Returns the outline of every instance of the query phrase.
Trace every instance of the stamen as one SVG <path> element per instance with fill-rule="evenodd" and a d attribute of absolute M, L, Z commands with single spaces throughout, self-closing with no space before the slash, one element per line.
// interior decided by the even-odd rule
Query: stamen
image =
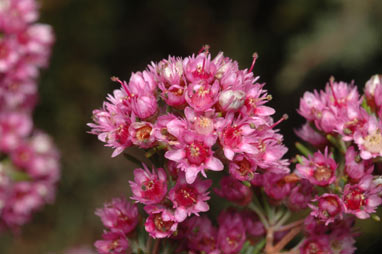
<path fill-rule="evenodd" d="M 207 44 L 205 44 L 205 46 L 204 44 L 200 50 L 199 49 L 198 55 L 202 53 L 203 52 L 205 52 L 207 55 L 209 52 L 209 48 L 211 47 Z"/>
<path fill-rule="evenodd" d="M 121 85 L 124 89 L 127 94 L 127 95 L 131 97 L 131 94 L 129 90 L 128 89 L 127 84 L 124 80 L 123 83 L 118 77 L 114 76 L 112 76 L 111 79 L 113 82 L 117 82 L 121 84 Z"/>
<path fill-rule="evenodd" d="M 270 127 L 273 128 L 285 120 L 289 119 L 288 118 L 288 116 L 289 115 L 285 114 L 281 117 L 283 118 L 281 118 Z"/>
<path fill-rule="evenodd" d="M 252 72 L 253 68 L 258 57 L 258 55 L 255 51 L 255 53 L 253 53 L 252 58 L 253 56 L 253 60 L 251 66 L 249 70 L 249 72 Z"/>
<path fill-rule="evenodd" d="M 334 76 L 331 76 L 329 80 L 330 86 L 331 91 L 335 101 L 335 105 L 338 105 L 338 101 L 335 94 L 334 89 L 334 83 L 335 79 Z"/>

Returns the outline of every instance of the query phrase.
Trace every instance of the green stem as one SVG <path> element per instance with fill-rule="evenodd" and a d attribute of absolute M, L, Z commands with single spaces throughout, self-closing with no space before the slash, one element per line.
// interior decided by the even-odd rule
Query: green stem
<path fill-rule="evenodd" d="M 259 217 L 260 220 L 263 224 L 265 228 L 269 228 L 269 224 L 264 214 L 263 209 L 258 205 L 257 207 L 256 204 L 252 203 L 250 203 L 249 206 L 249 208 L 255 212 Z"/>
<path fill-rule="evenodd" d="M 264 248 L 266 241 L 266 239 L 264 238 L 259 242 L 258 242 L 253 251 L 253 254 L 259 254 L 262 249 Z"/>
<path fill-rule="evenodd" d="M 307 157 L 312 154 L 312 151 L 311 151 L 305 146 L 299 142 L 296 142 L 295 145 L 298 150 L 305 156 Z"/>
<path fill-rule="evenodd" d="M 123 154 L 125 157 L 126 158 L 130 161 L 140 166 L 142 165 L 142 161 L 138 159 L 132 155 L 131 155 L 126 152 L 127 153 L 123 153 Z"/>
<path fill-rule="evenodd" d="M 291 214 L 289 210 L 287 210 L 285 214 L 283 216 L 277 223 L 274 227 L 275 232 L 276 231 L 290 218 Z"/>

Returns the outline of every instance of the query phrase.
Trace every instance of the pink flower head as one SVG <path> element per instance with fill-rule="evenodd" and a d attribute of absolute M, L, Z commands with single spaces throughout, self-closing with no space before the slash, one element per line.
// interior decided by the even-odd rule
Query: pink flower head
<path fill-rule="evenodd" d="M 134 230 L 138 223 L 138 210 L 137 206 L 132 204 L 128 203 L 126 199 L 119 198 L 115 198 L 109 203 L 105 203 L 104 208 L 97 209 L 95 213 L 97 215 L 100 217 L 105 227 L 109 228 L 113 232 L 117 231 L 121 231 L 125 234 L 127 234 Z"/>
<path fill-rule="evenodd" d="M 353 185 L 349 184 L 345 185 L 342 199 L 345 206 L 345 212 L 353 214 L 358 218 L 363 219 L 369 218 L 371 213 L 374 213 L 377 207 L 382 204 L 382 198 L 379 196 L 381 191 L 381 186 L 376 185 L 372 175 L 367 175 L 362 178 L 358 184 Z"/>
<path fill-rule="evenodd" d="M 129 135 L 133 144 L 136 145 L 141 148 L 148 148 L 153 147 L 156 140 L 155 141 L 155 136 L 153 135 L 154 129 L 153 131 L 154 126 L 149 122 L 133 122 L 129 127 L 128 132 L 129 130 Z"/>
<path fill-rule="evenodd" d="M 235 153 L 242 153 L 255 154 L 258 150 L 251 144 L 255 139 L 255 128 L 251 128 L 251 121 L 248 119 L 240 119 L 236 120 L 233 113 L 229 113 L 227 116 L 218 123 L 217 122 L 217 127 L 219 132 L 219 136 L 220 144 L 222 145 L 225 157 L 231 161 L 234 157 Z"/>
<path fill-rule="evenodd" d="M 230 176 L 225 176 L 221 178 L 220 183 L 220 189 L 215 188 L 214 190 L 216 194 L 230 201 L 243 206 L 248 205 L 251 201 L 253 194 L 252 190 L 241 182 Z"/>
<path fill-rule="evenodd" d="M 224 167 L 221 161 L 213 156 L 213 152 L 211 147 L 216 143 L 216 137 L 210 136 L 205 137 L 204 135 L 201 135 L 191 131 L 179 131 L 176 136 L 180 143 L 178 146 L 173 149 L 166 152 L 165 157 L 170 160 L 177 162 L 180 169 L 185 172 L 186 179 L 187 183 L 192 184 L 195 180 L 200 171 L 205 177 L 205 169 L 208 169 L 216 171 L 221 171 Z"/>
<path fill-rule="evenodd" d="M 173 206 L 175 210 L 174 214 L 177 221 L 180 222 L 185 221 L 186 217 L 192 214 L 199 215 L 199 212 L 205 212 L 209 210 L 209 206 L 206 201 L 210 199 L 208 190 L 212 183 L 212 180 L 200 180 L 198 177 L 191 185 L 186 182 L 184 174 L 180 174 L 177 180 L 176 184 L 170 191 L 168 197 L 173 202 Z"/>
<path fill-rule="evenodd" d="M 213 81 L 216 71 L 216 67 L 214 63 L 210 60 L 211 56 L 209 53 L 200 53 L 195 57 L 194 55 L 190 57 L 186 57 L 183 62 L 184 69 L 184 73 L 187 79 L 190 83 L 198 83 L 196 82 L 210 83 Z"/>
<path fill-rule="evenodd" d="M 196 111 L 204 111 L 212 107 L 218 100 L 219 91 L 220 87 L 218 81 L 216 81 L 212 84 L 204 83 L 202 82 L 189 84 L 187 88 L 186 87 L 185 99 L 190 106 Z"/>
<path fill-rule="evenodd" d="M 154 166 L 151 173 L 145 164 L 142 165 L 144 169 L 138 168 L 134 170 L 134 181 L 129 181 L 131 189 L 132 189 L 133 195 L 132 199 L 143 204 L 148 205 L 156 204 L 162 201 L 162 200 L 167 193 L 167 177 L 165 171 L 161 168 L 154 169 Z"/>
<path fill-rule="evenodd" d="M 170 237 L 177 229 L 178 223 L 175 217 L 172 212 L 166 208 L 162 206 L 155 206 L 151 205 L 149 206 L 145 206 L 145 210 L 149 215 L 145 223 L 145 228 L 151 237 L 156 238 L 163 238 Z"/>
<path fill-rule="evenodd" d="M 245 227 L 243 221 L 241 217 L 237 212 L 229 211 L 224 211 L 219 215 L 218 219 L 219 225 L 217 242 L 220 250 L 225 254 L 229 254 L 238 253 L 241 249 L 246 239 L 246 232 Z"/>
<path fill-rule="evenodd" d="M 315 253 L 320 254 L 333 254 L 333 253 L 330 248 L 329 236 L 325 235 L 316 235 L 318 236 L 313 235 L 308 238 L 305 239 L 302 244 L 300 248 L 300 253 L 303 254 L 311 254 Z"/>
<path fill-rule="evenodd" d="M 344 209 L 344 205 L 342 201 L 337 195 L 333 194 L 328 194 L 326 193 L 312 201 L 318 201 L 318 207 L 311 205 L 310 206 L 312 209 L 311 215 L 315 217 L 316 217 L 322 221 L 327 225 L 332 222 L 333 222 L 338 218 L 342 218 L 343 213 Z"/>
<path fill-rule="evenodd" d="M 369 121 L 362 127 L 355 131 L 354 136 L 354 140 L 358 147 L 361 152 L 360 155 L 362 159 L 366 160 L 380 156 L 382 156 L 382 121 L 378 120 L 375 116 L 370 116 Z"/>
<path fill-rule="evenodd" d="M 313 185 L 323 186 L 327 186 L 335 181 L 336 177 L 335 173 L 337 166 L 336 162 L 328 156 L 328 152 L 326 147 L 324 155 L 319 151 L 315 153 L 307 159 L 304 156 L 302 163 L 296 165 L 296 174 L 302 178 L 309 180 Z"/>
<path fill-rule="evenodd" d="M 129 244 L 128 240 L 124 234 L 120 231 L 109 232 L 105 231 L 103 235 L 103 240 L 99 240 L 95 242 L 94 246 L 95 246 L 99 254 L 125 254 L 128 248 L 129 248 Z"/>
<path fill-rule="evenodd" d="M 255 175 L 255 173 L 257 166 L 253 159 L 249 155 L 243 154 L 236 154 L 232 161 L 230 162 L 229 167 L 229 171 L 232 177 L 236 178 L 237 180 L 244 181 L 252 181 Z"/>
<path fill-rule="evenodd" d="M 183 223 L 186 228 L 185 236 L 187 239 L 187 247 L 191 250 L 208 253 L 216 253 L 213 251 L 217 251 L 217 230 L 212 224 L 210 220 L 207 216 L 203 215 L 201 216 L 194 216 L 188 219 Z"/>
<path fill-rule="evenodd" d="M 371 107 L 375 106 L 375 104 L 377 97 L 375 97 L 376 90 L 380 89 L 380 88 L 382 85 L 382 75 L 381 75 L 375 74 L 377 75 L 374 75 L 366 82 L 364 90 L 365 94 L 366 97 L 369 102 L 373 102 L 368 104 L 370 105 L 371 104 Z"/>

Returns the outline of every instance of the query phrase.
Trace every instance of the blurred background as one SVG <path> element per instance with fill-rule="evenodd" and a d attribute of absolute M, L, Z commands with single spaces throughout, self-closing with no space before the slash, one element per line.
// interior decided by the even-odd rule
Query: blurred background
<path fill-rule="evenodd" d="M 91 110 L 100 107 L 106 95 L 119 86 L 109 80 L 114 75 L 127 80 L 132 72 L 143 70 L 150 61 L 158 61 L 170 55 L 186 56 L 198 51 L 203 44 L 210 44 L 213 56 L 220 51 L 239 62 L 242 69 L 250 66 L 252 52 L 258 52 L 259 58 L 254 69 L 255 74 L 261 76 L 260 81 L 267 83 L 266 87 L 274 98 L 269 104 L 277 110 L 276 119 L 287 113 L 290 119 L 279 126 L 292 155 L 295 138 L 293 128 L 299 127 L 303 120 L 296 112 L 300 98 L 306 90 L 322 89 L 332 74 L 337 80 L 354 81 L 361 89 L 371 75 L 382 72 L 382 0 L 332 0 L 310 1 L 303 0 L 275 1 L 230 1 L 226 0 L 212 1 L 175 1 L 171 0 L 155 1 L 99 0 L 43 0 L 40 21 L 52 25 L 57 35 L 49 69 L 44 70 L 40 82 L 40 102 L 34 116 L 36 125 L 52 135 L 61 151 L 62 161 L 62 176 L 55 204 L 46 207 L 34 217 L 33 222 L 25 226 L 20 236 L 2 235 L 0 239 L 0 254 L 61 254 L 64 250 L 79 246 L 92 247 L 93 242 L 101 236 L 103 226 L 93 211 L 115 196 L 127 196 L 129 192 L 128 181 L 134 165 L 121 156 L 111 159 L 112 150 L 104 147 L 95 136 L 85 133 L 90 130 L 85 124 L 91 121 Z M 358 253 L 381 253 L 382 223 L 373 221 L 358 224 L 362 234 L 357 239 Z"/>

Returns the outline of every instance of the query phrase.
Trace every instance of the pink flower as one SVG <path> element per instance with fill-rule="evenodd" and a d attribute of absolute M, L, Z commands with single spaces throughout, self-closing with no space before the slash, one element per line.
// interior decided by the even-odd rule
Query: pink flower
<path fill-rule="evenodd" d="M 223 176 L 220 181 L 220 189 L 215 188 L 214 190 L 216 194 L 230 201 L 240 205 L 244 206 L 248 205 L 251 201 L 253 194 L 252 190 L 241 182 L 230 176 Z"/>
<path fill-rule="evenodd" d="M 183 67 L 184 73 L 188 81 L 191 83 L 203 82 L 210 83 L 213 81 L 216 71 L 216 67 L 214 63 L 210 60 L 211 56 L 207 53 L 199 53 L 196 58 L 194 55 L 190 57 L 186 57 L 183 61 Z"/>
<path fill-rule="evenodd" d="M 224 154 L 227 159 L 232 160 L 236 152 L 237 153 L 244 153 L 254 154 L 258 151 L 251 143 L 255 141 L 255 128 L 251 128 L 251 121 L 248 119 L 234 119 L 234 113 L 230 113 L 216 125 L 219 132 L 219 139 L 224 151 Z"/>
<path fill-rule="evenodd" d="M 237 212 L 229 211 L 224 211 L 219 215 L 218 220 L 219 224 L 218 235 L 217 240 L 219 248 L 223 253 L 228 254 L 238 253 L 241 249 L 246 239 L 246 232 L 244 224 L 241 217 Z"/>
<path fill-rule="evenodd" d="M 302 178 L 304 178 L 308 180 L 314 185 L 322 186 L 326 186 L 334 182 L 336 178 L 335 172 L 337 167 L 337 165 L 333 159 L 329 157 L 327 149 L 325 149 L 325 153 L 323 154 L 319 151 L 315 153 L 307 159 L 304 156 L 302 163 L 296 165 L 296 174 Z"/>
<path fill-rule="evenodd" d="M 263 175 L 263 180 L 264 190 L 265 192 L 268 196 L 276 201 L 279 201 L 283 199 L 290 193 L 291 189 L 291 183 L 288 182 L 286 176 L 288 175 L 281 174 L 277 174 L 268 172 Z"/>
<path fill-rule="evenodd" d="M 195 180 L 200 171 L 205 177 L 205 169 L 208 169 L 216 171 L 221 171 L 224 167 L 221 161 L 214 157 L 213 156 L 213 152 L 211 148 L 216 142 L 216 138 L 212 136 L 208 136 L 206 137 L 190 131 L 179 131 L 176 136 L 180 142 L 178 146 L 173 149 L 166 152 L 165 155 L 166 158 L 173 161 L 178 162 L 178 166 L 181 170 L 185 172 L 186 179 L 187 183 L 192 184 Z M 170 131 L 170 133 L 176 133 L 171 131 Z"/>
<path fill-rule="evenodd" d="M 361 152 L 360 155 L 362 159 L 366 160 L 380 156 L 382 156 L 382 122 L 375 117 L 370 115 L 369 121 L 362 127 L 355 131 L 354 136 L 354 140 L 358 147 Z"/>
<path fill-rule="evenodd" d="M 115 198 L 109 203 L 105 203 L 104 208 L 98 209 L 96 210 L 95 214 L 99 216 L 103 222 L 104 226 L 111 230 L 112 232 L 119 231 L 124 232 L 122 233 L 127 234 L 134 230 L 138 223 L 138 210 L 137 206 L 129 204 L 126 199 L 119 198 Z"/>
<path fill-rule="evenodd" d="M 127 97 L 126 91 L 122 90 L 115 90 L 113 95 L 109 95 L 108 98 L 110 102 L 104 102 L 103 109 L 93 111 L 93 121 L 96 123 L 90 123 L 87 125 L 93 129 L 89 133 L 97 135 L 99 140 L 105 142 L 107 147 L 108 146 L 116 149 L 111 156 L 114 157 L 122 153 L 125 148 L 131 146 L 132 144 L 131 138 L 129 132 L 129 128 L 132 122 L 135 122 L 135 118 L 134 114 L 131 114 L 130 107 L 127 105 L 125 97 Z"/>
<path fill-rule="evenodd" d="M 212 183 L 212 180 L 201 180 L 198 178 L 191 184 L 187 184 L 183 173 L 178 178 L 176 184 L 170 191 L 168 197 L 173 203 L 173 208 L 175 208 L 174 214 L 177 221 L 180 222 L 185 221 L 186 217 L 192 214 L 199 215 L 199 212 L 205 212 L 209 210 L 209 206 L 206 201 L 210 199 L 208 190 Z"/>
<path fill-rule="evenodd" d="M 0 8 L 0 30 L 4 30 L 8 33 L 13 33 L 17 32 L 22 29 L 28 24 L 37 20 L 38 16 L 37 8 L 37 4 L 35 0 L 4 0 Z"/>
<path fill-rule="evenodd" d="M 162 201 L 167 193 L 167 177 L 165 171 L 161 168 L 154 169 L 154 166 L 151 173 L 145 164 L 143 164 L 143 169 L 139 168 L 134 170 L 134 181 L 129 181 L 131 189 L 132 189 L 133 195 L 132 199 L 138 202 L 148 205 L 156 204 Z"/>
<path fill-rule="evenodd" d="M 312 209 L 311 215 L 318 218 L 319 219 L 324 222 L 326 226 L 330 223 L 335 221 L 335 219 L 340 218 L 341 220 L 344 210 L 344 205 L 342 201 L 337 195 L 325 193 L 319 197 L 312 201 L 314 202 L 318 201 L 318 207 L 311 205 L 310 206 Z"/>
<path fill-rule="evenodd" d="M 302 179 L 301 179 L 298 185 L 295 186 L 291 191 L 288 197 L 288 202 L 287 200 L 288 207 L 289 209 L 294 210 L 299 210 L 307 208 L 309 203 L 313 198 L 314 192 L 313 186 L 308 180 Z"/>
<path fill-rule="evenodd" d="M 186 227 L 185 236 L 187 239 L 187 247 L 191 250 L 208 253 L 213 253 L 218 254 L 217 245 L 217 230 L 212 224 L 210 220 L 207 216 L 203 215 L 201 216 L 194 216 L 186 220 L 183 224 Z"/>
<path fill-rule="evenodd" d="M 349 184 L 345 185 L 345 186 L 342 198 L 345 206 L 345 212 L 353 214 L 357 217 L 361 219 L 365 219 L 371 216 L 368 214 L 374 213 L 377 207 L 382 203 L 382 199 L 379 195 L 381 190 L 381 186 L 377 186 L 373 179 L 373 175 L 367 175 L 362 178 L 358 184 L 353 185 Z"/>
<path fill-rule="evenodd" d="M 162 115 L 158 117 L 157 121 L 155 123 L 153 133 L 154 136 L 157 141 L 172 145 L 178 144 L 177 139 L 177 138 L 170 133 L 169 134 L 168 125 L 172 120 L 177 120 L 176 116 L 172 114 L 165 114 L 167 115 Z"/>
<path fill-rule="evenodd" d="M 105 231 L 103 235 L 103 240 L 99 240 L 95 242 L 94 246 L 95 246 L 99 254 L 125 254 L 128 248 L 129 248 L 129 244 L 128 240 L 124 234 L 120 231 L 110 232 Z"/>
<path fill-rule="evenodd" d="M 327 144 L 327 139 L 322 135 L 318 132 L 313 129 L 307 121 L 300 129 L 295 130 L 296 135 L 303 140 L 317 147 L 321 147 Z"/>
<path fill-rule="evenodd" d="M 219 91 L 220 89 L 218 81 L 215 81 L 212 85 L 205 83 L 201 82 L 197 83 L 192 83 L 187 86 L 185 95 L 185 99 L 190 106 L 196 111 L 204 111 L 212 107 L 218 100 Z"/>
<path fill-rule="evenodd" d="M 198 134 L 210 136 L 208 135 L 214 135 L 215 128 L 216 122 L 218 118 L 216 116 L 215 110 L 211 109 L 209 109 L 203 112 L 197 112 L 192 109 L 193 108 L 187 107 L 186 107 L 184 111 L 185 116 L 191 128 L 193 128 Z"/>
<path fill-rule="evenodd" d="M 346 174 L 348 175 L 353 182 L 357 182 L 364 176 L 368 174 L 371 174 L 374 168 L 371 161 L 363 160 L 360 159 L 358 154 L 355 150 L 353 146 L 351 146 L 347 149 L 345 157 L 346 158 L 345 169 Z"/>
<path fill-rule="evenodd" d="M 229 171 L 232 177 L 236 178 L 238 180 L 243 181 L 247 181 L 251 182 L 254 177 L 257 166 L 255 162 L 254 162 L 250 155 L 242 154 L 237 154 L 229 164 Z"/>
<path fill-rule="evenodd" d="M 266 90 L 262 89 L 264 85 L 261 85 L 257 83 L 254 85 L 249 86 L 250 88 L 246 92 L 246 96 L 245 100 L 244 107 L 242 107 L 241 112 L 243 115 L 252 116 L 257 116 L 264 117 L 272 115 L 276 112 L 273 108 L 264 105 L 265 103 L 269 101 L 270 97 L 267 95 Z"/>
<path fill-rule="evenodd" d="M 129 135 L 133 144 L 138 146 L 141 148 L 148 148 L 153 147 L 156 140 L 155 141 L 155 137 L 153 134 L 153 130 L 154 126 L 149 122 L 145 122 L 141 121 L 143 122 L 132 122 L 128 129 Z"/>
<path fill-rule="evenodd" d="M 5 112 L 0 114 L 0 151 L 8 152 L 16 148 L 21 142 L 23 138 L 30 134 L 33 126 L 31 119 L 29 114 L 22 113 L 18 112 Z"/>
<path fill-rule="evenodd" d="M 330 248 L 329 237 L 326 235 L 320 235 L 316 236 L 314 235 L 307 238 L 303 241 L 303 243 L 300 248 L 300 253 L 303 254 L 311 254 L 315 253 L 320 254 L 331 254 L 333 253 Z"/>
<path fill-rule="evenodd" d="M 150 206 L 145 206 L 145 210 L 149 215 L 145 223 L 145 228 L 151 237 L 156 238 L 164 238 L 169 237 L 177 230 L 178 223 L 173 213 L 166 208 L 162 206 Z"/>

